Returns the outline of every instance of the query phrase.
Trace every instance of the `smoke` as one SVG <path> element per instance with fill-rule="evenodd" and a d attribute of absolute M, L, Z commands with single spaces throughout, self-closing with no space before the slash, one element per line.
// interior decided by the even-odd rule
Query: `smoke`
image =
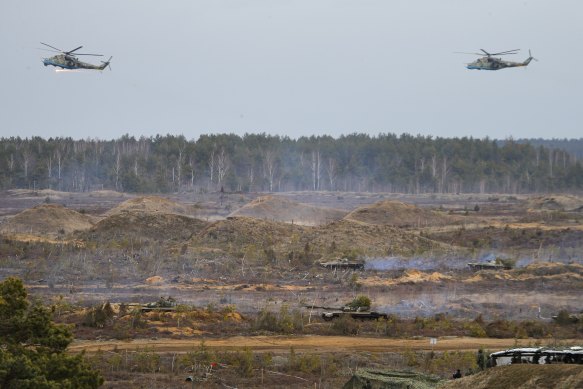
<path fill-rule="evenodd" d="M 411 258 L 399 257 L 386 257 L 384 258 L 375 258 L 367 259 L 365 263 L 365 269 L 368 270 L 389 271 L 398 270 L 415 269 L 424 271 L 447 270 L 459 270 L 467 267 L 467 260 L 462 258 L 452 258 L 448 259 L 429 257 L 415 257 Z"/>
<path fill-rule="evenodd" d="M 372 258 L 365 259 L 365 270 L 388 271 L 395 271 L 411 269 L 416 269 L 422 271 L 436 271 L 459 270 L 464 270 L 468 268 L 467 263 L 485 263 L 494 261 L 498 258 L 514 258 L 514 256 L 499 252 L 488 251 L 479 254 L 474 257 L 456 257 L 452 258 L 434 257 L 415 257 L 411 258 L 394 256 L 390 257 Z M 523 268 L 533 263 L 548 262 L 552 262 L 568 264 L 573 263 L 583 264 L 583 258 L 575 258 L 571 257 L 563 258 L 536 258 L 532 256 L 524 256 L 516 259 L 514 268 Z"/>

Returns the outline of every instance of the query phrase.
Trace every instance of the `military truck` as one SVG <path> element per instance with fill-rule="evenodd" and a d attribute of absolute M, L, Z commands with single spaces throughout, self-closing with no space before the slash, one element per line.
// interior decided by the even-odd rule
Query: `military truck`
<path fill-rule="evenodd" d="M 159 311 L 165 312 L 176 311 L 176 300 L 170 296 L 166 298 L 160 297 L 159 301 L 142 304 L 140 308 L 142 312 Z"/>

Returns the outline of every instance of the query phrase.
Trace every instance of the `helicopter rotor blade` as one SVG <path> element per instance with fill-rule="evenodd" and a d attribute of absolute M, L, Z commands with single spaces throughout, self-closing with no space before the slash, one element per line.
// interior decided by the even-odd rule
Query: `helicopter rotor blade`
<path fill-rule="evenodd" d="M 75 56 L 79 56 L 83 55 L 90 56 L 102 56 L 104 55 L 98 54 L 92 54 L 80 53 L 76 53 Z"/>
<path fill-rule="evenodd" d="M 484 54 L 480 53 L 476 53 L 464 52 L 453 52 L 457 54 L 462 54 L 477 55 L 481 56 Z"/>
<path fill-rule="evenodd" d="M 42 44 L 56 50 L 60 52 L 63 52 L 63 50 L 57 48 L 42 42 L 39 42 Z"/>
<path fill-rule="evenodd" d="M 66 52 L 66 54 L 70 54 L 82 48 L 84 46 L 80 46 L 72 50 Z"/>
<path fill-rule="evenodd" d="M 60 51 L 53 50 L 42 48 L 38 48 L 36 49 L 40 50 L 56 53 L 63 53 Z"/>
<path fill-rule="evenodd" d="M 496 53 L 490 54 L 493 55 L 506 55 L 517 54 L 517 52 L 521 49 L 513 49 L 515 50 L 510 50 Z"/>
<path fill-rule="evenodd" d="M 490 56 L 492 55 L 483 49 L 479 49 L 488 56 Z"/>

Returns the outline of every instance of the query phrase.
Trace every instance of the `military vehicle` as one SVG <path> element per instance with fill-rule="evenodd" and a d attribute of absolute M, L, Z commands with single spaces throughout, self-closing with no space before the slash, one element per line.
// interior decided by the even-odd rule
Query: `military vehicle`
<path fill-rule="evenodd" d="M 348 316 L 352 317 L 353 319 L 364 320 L 370 320 L 387 319 L 388 315 L 384 313 L 380 313 L 375 311 L 359 311 L 361 310 L 353 311 L 345 311 L 333 310 L 335 311 L 323 312 L 321 313 L 321 317 L 326 321 L 330 321 L 337 318 Z"/>
<path fill-rule="evenodd" d="M 164 311 L 162 312 L 171 311 L 175 311 L 177 306 L 175 299 L 170 296 L 166 298 L 162 297 L 156 302 L 151 302 L 146 304 L 142 304 L 140 308 L 142 312 L 159 311 Z"/>
<path fill-rule="evenodd" d="M 305 308 L 314 309 L 321 309 L 325 311 L 321 313 L 321 317 L 326 321 L 330 321 L 337 318 L 348 316 L 352 317 L 353 319 L 366 320 L 377 320 L 382 318 L 387 319 L 389 315 L 382 313 L 372 311 L 368 308 L 360 307 L 354 308 L 350 306 L 339 307 L 335 307 L 317 306 L 309 305 Z"/>
<path fill-rule="evenodd" d="M 513 364 L 518 363 L 547 364 L 555 363 L 576 364 L 583 364 L 583 348 L 579 346 L 561 347 L 557 348 L 543 347 L 531 347 L 510 349 L 492 353 L 489 356 L 488 366 L 498 366 L 499 357 L 503 365 L 509 363 Z"/>
<path fill-rule="evenodd" d="M 73 53 L 82 48 L 84 46 L 80 46 L 70 51 L 65 51 L 44 43 L 40 42 L 41 44 L 51 48 L 53 50 L 41 49 L 53 52 L 61 53 L 52 57 L 43 59 L 43 63 L 46 67 L 50 65 L 58 68 L 71 70 L 74 69 L 82 69 L 103 70 L 109 66 L 112 57 L 110 57 L 108 61 L 101 61 L 102 65 L 95 65 L 81 61 L 76 57 L 81 55 L 92 56 L 104 56 L 100 54 Z"/>
<path fill-rule="evenodd" d="M 561 324 L 574 324 L 583 321 L 583 311 L 578 313 L 572 313 L 565 310 L 561 310 L 557 315 L 552 315 L 551 318 L 555 321 Z"/>
<path fill-rule="evenodd" d="M 363 270 L 365 266 L 364 261 L 352 260 L 346 258 L 342 258 L 336 260 L 324 262 L 320 262 L 320 266 L 329 269 L 346 269 Z"/>
<path fill-rule="evenodd" d="M 502 60 L 501 58 L 497 58 L 494 56 L 511 55 L 515 54 L 521 49 L 515 49 L 507 51 L 495 53 L 490 53 L 482 49 L 480 49 L 483 53 L 467 53 L 457 52 L 460 54 L 466 54 L 479 55 L 483 57 L 473 62 L 467 64 L 466 69 L 483 70 L 498 70 L 511 67 L 527 67 L 533 58 L 536 61 L 532 56 L 529 49 L 529 56 L 524 62 L 515 62 Z"/>
<path fill-rule="evenodd" d="M 497 259 L 492 260 L 485 262 L 480 262 L 470 263 L 466 264 L 474 271 L 481 270 L 511 270 L 513 267 L 511 263 L 507 260 L 497 258 Z"/>

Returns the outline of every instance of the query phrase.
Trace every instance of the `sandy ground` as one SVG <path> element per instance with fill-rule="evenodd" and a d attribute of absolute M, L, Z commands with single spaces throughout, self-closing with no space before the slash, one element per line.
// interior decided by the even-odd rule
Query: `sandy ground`
<path fill-rule="evenodd" d="M 382 352 L 401 352 L 409 350 L 433 350 L 428 338 L 414 339 L 397 339 L 335 336 L 260 336 L 246 337 L 240 336 L 225 338 L 200 338 L 184 340 L 180 339 L 139 339 L 128 341 L 75 341 L 67 348 L 71 352 L 95 352 L 99 350 L 106 351 L 117 349 L 135 350 L 146 347 L 153 348 L 158 352 L 187 352 L 198 347 L 203 339 L 206 347 L 221 350 L 235 350 L 248 347 L 255 352 L 268 351 L 282 353 L 288 352 L 292 346 L 297 351 L 316 353 L 346 352 L 355 351 Z M 480 348 L 491 350 L 502 350 L 518 346 L 514 339 L 503 339 L 456 337 L 446 337 L 437 339 L 437 344 L 432 347 L 434 351 L 474 351 Z M 518 345 L 526 345 L 535 341 L 519 340 Z"/>

